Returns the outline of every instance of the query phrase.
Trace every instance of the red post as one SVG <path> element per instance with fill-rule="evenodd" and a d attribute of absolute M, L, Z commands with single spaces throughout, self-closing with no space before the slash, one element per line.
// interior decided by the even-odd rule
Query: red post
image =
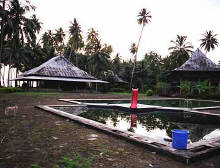
<path fill-rule="evenodd" d="M 138 89 L 132 89 L 132 95 L 131 100 L 131 104 L 130 108 L 135 109 L 137 108 L 137 104 L 138 94 Z"/>

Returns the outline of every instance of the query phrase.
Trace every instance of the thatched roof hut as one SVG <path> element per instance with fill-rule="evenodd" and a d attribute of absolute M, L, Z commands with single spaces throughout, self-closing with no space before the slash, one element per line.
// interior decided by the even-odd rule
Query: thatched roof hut
<path fill-rule="evenodd" d="M 198 49 L 194 52 L 193 52 L 192 56 L 181 66 L 175 69 L 174 71 L 219 71 L 220 69 L 220 67 L 213 62 L 208 58 L 207 59 L 206 55 L 201 52 L 200 49 Z"/>
<path fill-rule="evenodd" d="M 170 76 L 169 77 L 170 80 L 180 81 L 181 80 L 195 81 L 204 80 L 208 80 L 211 82 L 220 82 L 220 66 L 211 61 L 210 59 L 206 57 L 206 55 L 201 52 L 200 49 L 198 49 L 194 52 L 193 52 L 191 57 L 181 66 L 177 68 L 172 71 Z"/>
<path fill-rule="evenodd" d="M 57 86 L 61 84 L 69 85 L 69 86 L 73 85 L 73 81 L 75 86 L 76 83 L 87 83 L 108 83 L 108 82 L 96 79 L 96 78 L 84 71 L 75 66 L 63 56 L 56 56 L 58 57 L 54 57 L 41 65 L 37 67 L 23 73 L 22 75 L 15 79 L 15 81 L 37 81 L 41 83 L 41 85 L 44 81 L 44 88 L 46 84 L 47 86 L 45 87 L 52 86 Z"/>
<path fill-rule="evenodd" d="M 115 81 L 115 82 L 119 83 L 128 84 L 128 82 L 127 82 L 120 77 L 116 74 L 114 75 Z"/>

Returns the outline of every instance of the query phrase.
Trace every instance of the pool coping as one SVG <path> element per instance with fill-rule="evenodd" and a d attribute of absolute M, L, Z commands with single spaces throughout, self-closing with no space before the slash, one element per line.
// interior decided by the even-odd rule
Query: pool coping
<path fill-rule="evenodd" d="M 207 140 L 203 140 L 198 142 L 192 143 L 187 145 L 187 150 L 177 150 L 172 148 L 171 143 L 172 142 L 162 142 L 146 136 L 139 135 L 135 133 L 130 132 L 119 129 L 91 120 L 75 115 L 53 108 L 54 107 L 85 107 L 88 105 L 84 105 L 80 104 L 82 105 L 41 105 L 35 106 L 35 107 L 49 112 L 63 117 L 67 118 L 84 125 L 106 132 L 125 139 L 134 142 L 144 145 L 146 147 L 151 150 L 170 156 L 175 159 L 183 162 L 187 164 L 189 164 L 193 162 L 203 158 L 207 158 L 216 154 L 220 152 L 220 137 L 214 138 Z"/>

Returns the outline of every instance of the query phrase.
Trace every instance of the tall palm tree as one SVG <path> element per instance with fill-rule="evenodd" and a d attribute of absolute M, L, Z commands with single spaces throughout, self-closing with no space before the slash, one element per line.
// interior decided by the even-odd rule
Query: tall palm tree
<path fill-rule="evenodd" d="M 31 5 L 28 1 L 24 1 L 27 3 L 23 4 L 18 0 L 13 0 L 9 2 L 7 11 L 8 11 L 6 23 L 5 21 L 4 26 L 5 26 L 4 31 L 5 36 L 7 39 L 5 40 L 7 44 L 4 45 L 8 47 L 7 48 L 8 52 L 4 52 L 9 55 L 8 56 L 7 62 L 4 62 L 9 65 L 8 78 L 9 79 L 10 70 L 12 66 L 16 67 L 16 69 L 19 64 L 19 68 L 22 63 L 23 62 L 18 62 L 19 60 L 23 60 L 23 58 L 18 58 L 25 56 L 20 52 L 24 51 L 21 48 L 28 44 L 32 43 L 33 45 L 36 41 L 36 33 L 39 33 L 40 27 L 41 29 L 40 23 L 34 14 L 31 18 L 26 17 L 26 13 L 30 11 L 31 10 L 35 10 L 35 7 Z M 9 86 L 9 82 L 8 80 L 8 84 Z"/>
<path fill-rule="evenodd" d="M 211 49 L 214 50 L 216 46 L 218 46 L 219 43 L 218 42 L 217 37 L 216 39 L 217 34 L 213 34 L 213 31 L 207 31 L 203 34 L 203 38 L 199 40 L 201 41 L 200 47 L 205 49 L 207 55 L 207 51 L 208 53 Z"/>
<path fill-rule="evenodd" d="M 81 28 L 76 19 L 74 17 L 74 20 L 75 21 L 71 22 L 71 26 L 69 27 L 70 39 L 69 38 L 70 51 L 69 60 L 72 54 L 73 51 L 76 57 L 76 66 L 78 66 L 78 62 L 77 57 L 79 50 L 83 48 L 84 47 L 84 43 L 83 41 Z"/>
<path fill-rule="evenodd" d="M 138 24 L 142 25 L 142 27 L 141 31 L 137 45 L 137 51 L 135 55 L 135 62 L 137 58 L 138 47 L 139 49 L 140 42 L 143 32 L 145 26 L 151 22 L 151 19 L 152 17 L 150 13 L 152 13 L 146 10 L 148 9 L 144 8 L 139 12 L 137 22 L 138 20 Z"/>
<path fill-rule="evenodd" d="M 39 33 L 41 29 L 41 23 L 36 17 L 36 15 L 32 15 L 34 16 L 31 16 L 31 18 L 24 18 L 23 29 L 24 36 L 25 36 L 27 41 L 27 45 L 33 47 L 36 45 L 36 34 L 40 34 Z"/>
<path fill-rule="evenodd" d="M 0 11 L 1 11 L 0 15 L 2 19 L 1 18 L 1 23 L 0 27 L 1 25 L 0 44 L 0 88 L 1 86 L 1 80 L 2 76 L 1 72 L 2 64 L 2 55 L 3 45 L 4 35 L 3 37 L 4 31 L 4 26 L 5 18 L 7 15 L 6 16 L 7 11 L 5 9 L 5 1 L 7 0 L 3 0 L 2 2 L 2 6 L 0 6 Z"/>
<path fill-rule="evenodd" d="M 134 55 L 134 66 L 132 72 L 132 76 L 131 80 L 130 87 L 132 87 L 133 74 L 134 72 L 137 59 L 137 55 L 141 39 L 143 32 L 145 26 L 151 22 L 151 19 L 152 17 L 149 11 L 148 12 L 146 8 L 145 8 L 141 9 L 141 10 L 138 15 L 138 19 L 137 20 L 138 24 L 142 25 L 142 27 L 138 41 L 135 54 Z"/>
<path fill-rule="evenodd" d="M 107 70 L 109 65 L 110 65 L 110 54 L 112 53 L 112 49 L 111 45 L 104 44 L 103 46 L 101 43 L 101 39 L 100 41 L 99 36 L 97 30 L 96 32 L 93 28 L 89 30 L 87 38 L 87 43 L 85 49 L 86 53 L 89 57 L 90 68 L 90 72 L 97 77 L 100 78 L 102 77 L 102 73 Z"/>
<path fill-rule="evenodd" d="M 57 30 L 56 31 L 54 35 L 54 40 L 56 51 L 59 52 L 57 53 L 61 55 L 63 51 L 64 47 L 64 42 L 65 34 L 62 28 L 61 27 Z"/>

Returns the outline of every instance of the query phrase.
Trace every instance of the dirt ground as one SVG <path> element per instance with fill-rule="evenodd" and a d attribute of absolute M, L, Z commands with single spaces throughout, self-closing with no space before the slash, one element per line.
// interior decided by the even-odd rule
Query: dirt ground
<path fill-rule="evenodd" d="M 11 94 L 0 94 L 0 168 L 31 168 L 33 164 L 39 165 L 40 167 L 47 168 L 63 168 L 60 162 L 60 158 L 65 157 L 73 158 L 75 153 L 86 159 L 95 156 L 91 163 L 92 163 L 91 168 L 145 168 L 149 167 L 160 168 L 182 168 L 186 167 L 191 168 L 220 168 L 220 155 L 194 163 L 188 166 L 182 163 L 160 154 L 149 150 L 145 147 L 113 136 L 91 128 L 89 128 L 64 118 L 50 114 L 50 113 L 34 108 L 35 105 L 43 105 L 68 104 L 56 100 L 60 98 L 128 98 L 127 96 L 123 96 L 104 94 L 90 94 L 68 93 L 63 93 L 63 94 L 43 96 L 30 96 Z M 18 109 L 16 116 L 6 116 L 4 111 L 5 105 L 16 105 Z"/>

